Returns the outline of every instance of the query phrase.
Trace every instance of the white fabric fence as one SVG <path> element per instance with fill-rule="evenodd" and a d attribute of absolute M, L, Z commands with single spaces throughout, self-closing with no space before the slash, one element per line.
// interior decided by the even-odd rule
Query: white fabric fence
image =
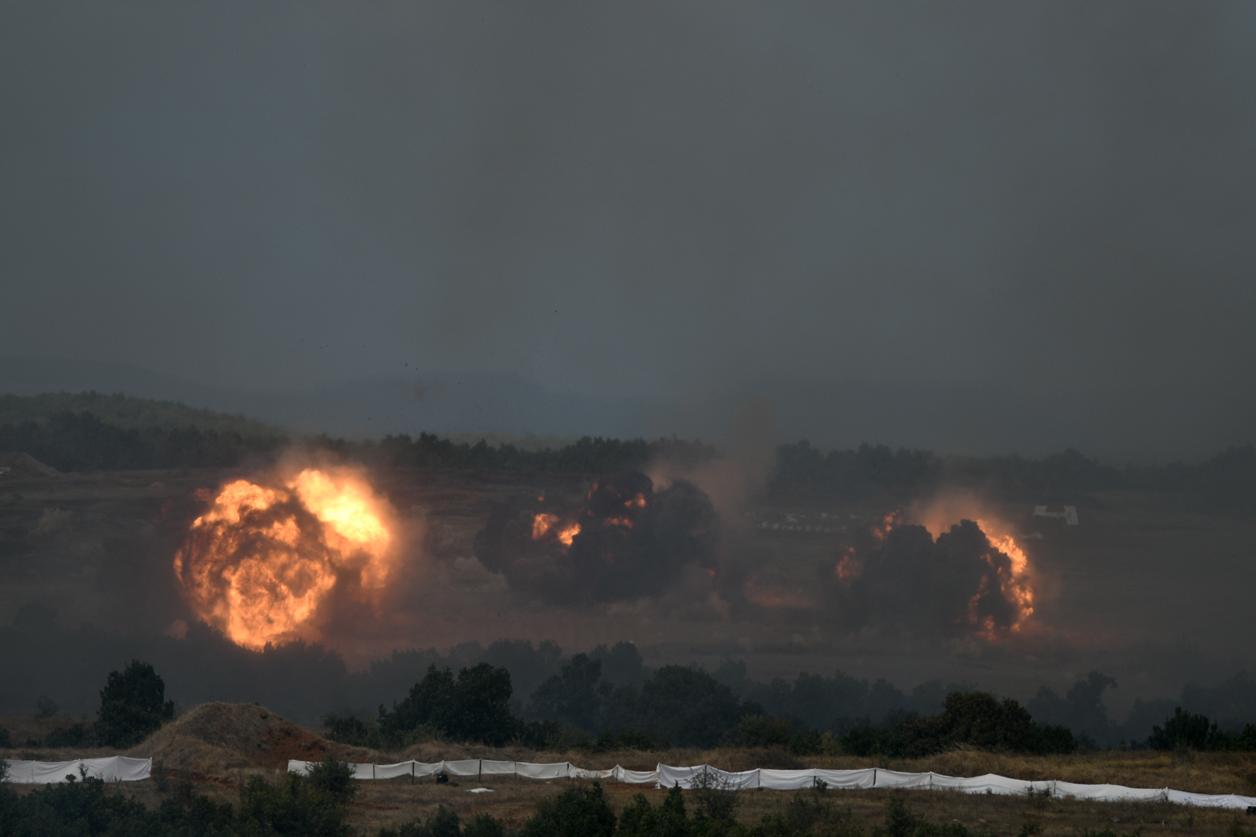
<path fill-rule="evenodd" d="M 878 768 L 777 770 L 764 768 L 731 773 L 709 765 L 675 766 L 658 764 L 653 771 L 630 770 L 618 765 L 610 769 L 588 770 L 566 762 L 538 763 L 466 759 L 429 763 L 411 761 L 392 765 L 349 764 L 356 778 L 430 777 L 439 774 L 463 777 L 513 776 L 538 780 L 571 779 L 595 779 L 687 789 L 702 785 L 733 790 L 769 789 L 795 790 L 821 786 L 838 789 L 930 789 L 972 794 L 1011 795 L 1041 794 L 1070 799 L 1101 801 L 1168 802 L 1192 806 L 1243 810 L 1256 807 L 1256 797 L 1227 794 L 1199 794 L 1164 788 L 1135 788 L 1111 784 L 1083 784 L 1052 780 L 1029 781 L 990 774 L 973 777 L 955 777 L 931 772 L 913 773 Z M 319 763 L 293 760 L 287 765 L 290 773 L 304 774 Z"/>
<path fill-rule="evenodd" d="M 71 775 L 76 780 L 85 777 L 109 782 L 126 781 L 138 781 L 151 778 L 152 758 L 134 758 L 122 756 L 50 762 L 45 761 L 3 760 L 7 765 L 6 781 L 18 784 L 51 784 L 63 782 Z"/>

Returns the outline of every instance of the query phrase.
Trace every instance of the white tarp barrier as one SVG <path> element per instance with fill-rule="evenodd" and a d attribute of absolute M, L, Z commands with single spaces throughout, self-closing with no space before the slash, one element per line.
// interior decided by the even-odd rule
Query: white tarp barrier
<path fill-rule="evenodd" d="M 1251 797 L 1232 794 L 1200 794 L 1170 789 L 1166 789 L 1166 796 L 1169 802 L 1198 807 L 1216 808 L 1242 810 L 1256 806 L 1256 797 Z"/>
<path fill-rule="evenodd" d="M 872 768 L 839 770 L 833 769 L 816 769 L 812 771 L 818 781 L 831 788 L 848 789 L 865 789 L 874 787 L 877 770 Z M 761 776 L 764 771 L 760 770 Z"/>
<path fill-rule="evenodd" d="M 674 766 L 666 765 L 659 763 L 656 768 L 657 780 L 658 784 L 664 788 L 679 787 L 683 789 L 691 789 L 696 779 L 704 775 L 707 765 L 685 766 Z"/>
<path fill-rule="evenodd" d="M 84 776 L 107 782 L 140 781 L 151 777 L 152 758 L 134 758 L 122 756 L 107 757 L 51 762 L 42 761 L 6 760 L 8 769 L 6 781 L 17 784 L 51 784 L 65 781 L 69 775 L 78 780 Z"/>
<path fill-rule="evenodd" d="M 610 779 L 614 778 L 616 768 L 612 768 L 601 770 L 590 770 L 569 765 L 569 778 L 588 780 L 595 780 Z"/>
<path fill-rule="evenodd" d="M 448 760 L 443 762 L 443 772 L 451 776 L 461 777 L 478 776 L 480 773 L 480 760 L 476 759 L 466 759 L 462 760 Z"/>
<path fill-rule="evenodd" d="M 404 777 L 413 777 L 414 761 L 399 762 L 401 763 L 376 765 L 373 778 L 383 780 Z"/>
<path fill-rule="evenodd" d="M 712 767 L 707 765 L 707 778 L 712 787 L 730 790 L 739 790 L 756 789 L 760 787 L 760 773 L 759 769 L 731 772 Z"/>
<path fill-rule="evenodd" d="M 1053 783 L 1049 781 L 1040 781 L 1036 782 L 1005 777 L 997 774 L 986 774 L 975 777 L 954 777 L 936 773 L 931 773 L 931 788 L 936 789 L 948 789 L 973 794 L 1012 795 L 1028 795 L 1031 791 L 1035 793 L 1048 793 L 1053 791 Z"/>
<path fill-rule="evenodd" d="M 875 768 L 874 787 L 879 788 L 929 788 L 931 784 L 931 774 L 894 771 L 882 768 Z"/>
<path fill-rule="evenodd" d="M 569 762 L 547 763 L 534 763 L 518 762 L 517 767 L 517 775 L 530 779 L 547 780 L 569 777 Z"/>
<path fill-rule="evenodd" d="M 627 769 L 617 765 L 613 770 L 613 778 L 621 783 L 634 784 L 659 784 L 658 770 L 647 771 L 633 770 Z"/>
<path fill-rule="evenodd" d="M 817 775 L 820 771 L 813 769 L 787 770 L 763 768 L 759 770 L 760 778 L 760 787 L 779 790 L 794 790 L 814 787 L 817 779 Z M 869 776 L 872 770 L 868 770 Z"/>
<path fill-rule="evenodd" d="M 703 784 L 712 788 L 732 790 L 754 789 L 759 787 L 759 773 L 758 769 L 735 772 L 726 771 L 707 765 L 685 766 L 680 767 L 658 764 L 657 769 L 658 784 L 662 787 L 678 786 L 686 790 Z"/>
<path fill-rule="evenodd" d="M 481 760 L 481 775 L 486 776 L 492 776 L 503 775 L 512 776 L 516 775 L 516 762 L 512 761 L 494 760 Z"/>
<path fill-rule="evenodd" d="M 1161 788 L 1157 789 L 1133 788 L 1110 784 L 1085 784 L 1055 781 L 1053 791 L 1054 795 L 1063 798 L 1104 801 L 1163 801 L 1166 797 L 1166 789 Z"/>
<path fill-rule="evenodd" d="M 433 776 L 441 772 L 445 762 L 424 763 L 415 761 L 412 770 L 415 777 L 426 777 Z"/>
<path fill-rule="evenodd" d="M 654 771 L 629 770 L 619 765 L 604 770 L 588 770 L 563 762 L 541 764 L 491 760 L 467 759 L 432 763 L 404 762 L 388 765 L 350 764 L 356 779 L 385 779 L 406 776 L 427 777 L 443 772 L 453 776 L 510 775 L 542 780 L 572 778 L 593 780 L 608 779 L 631 784 L 654 784 L 660 787 L 690 789 L 704 779 L 713 787 L 735 790 L 762 788 L 782 790 L 806 789 L 820 782 L 829 787 L 850 789 L 887 788 L 950 790 L 969 794 L 1027 795 L 1032 791 L 1071 799 L 1101 801 L 1168 802 L 1198 807 L 1240 810 L 1256 807 L 1256 797 L 1227 794 L 1200 794 L 1161 788 L 1135 788 L 1111 784 L 1085 784 L 1051 780 L 1030 781 L 989 774 L 973 777 L 956 777 L 935 773 L 914 773 L 875 768 L 844 770 L 815 769 L 797 770 L 757 769 L 730 773 L 708 765 L 682 766 L 658 765 Z M 9 761 L 8 781 L 16 783 L 48 783 L 64 781 L 67 775 L 79 776 L 80 764 L 90 777 L 111 781 L 134 781 L 150 778 L 152 760 L 118 757 L 59 762 Z M 319 762 L 292 760 L 287 764 L 290 773 L 305 774 Z"/>

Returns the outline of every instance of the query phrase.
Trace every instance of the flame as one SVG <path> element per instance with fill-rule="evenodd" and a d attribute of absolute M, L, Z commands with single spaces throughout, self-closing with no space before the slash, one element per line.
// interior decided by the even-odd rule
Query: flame
<path fill-rule="evenodd" d="M 199 617 L 241 646 L 255 650 L 294 639 L 310 622 L 329 593 L 343 581 L 357 592 L 382 590 L 392 574 L 395 554 L 388 507 L 362 478 L 346 471 L 331 472 L 308 468 L 275 486 L 239 479 L 226 484 L 218 492 L 207 511 L 192 522 L 185 544 L 176 553 L 173 566 L 186 598 Z"/>
<path fill-rule="evenodd" d="M 834 570 L 836 577 L 844 584 L 849 584 L 861 575 L 863 567 L 861 562 L 857 558 L 853 549 L 848 547 L 836 563 Z"/>
<path fill-rule="evenodd" d="M 560 525 L 561 519 L 558 514 L 548 513 L 538 513 L 533 517 L 531 538 L 535 541 L 541 540 L 551 537 L 559 542 L 565 547 L 570 547 L 581 530 L 580 522 L 571 522 Z"/>
<path fill-rule="evenodd" d="M 920 514 L 912 514 L 908 519 L 918 519 L 935 541 L 954 524 L 965 518 L 972 520 L 985 535 L 991 547 L 1008 558 L 1007 564 L 999 561 L 993 551 L 981 556 L 997 577 L 1000 594 L 1016 607 L 1016 615 L 1010 624 L 1000 627 L 990 615 L 981 616 L 981 600 L 991 592 L 989 579 L 984 577 L 970 598 L 968 606 L 968 621 L 976 630 L 977 636 L 993 642 L 1008 632 L 1020 632 L 1035 612 L 1035 594 L 1029 557 L 1025 550 L 1002 524 L 987 515 L 971 514 L 973 502 L 961 505 L 936 505 Z M 834 574 L 842 584 L 852 584 L 863 571 L 863 564 L 853 549 L 847 548 L 834 566 Z M 905 518 L 899 511 L 884 513 L 870 528 L 871 535 L 878 544 L 884 543 L 890 531 Z"/>
<path fill-rule="evenodd" d="M 885 541 L 888 536 L 890 531 L 899 523 L 900 516 L 897 511 L 886 512 L 882 517 L 881 520 L 872 526 L 871 532 L 875 540 L 880 543 Z"/>
<path fill-rule="evenodd" d="M 1017 605 L 1017 617 L 1010 627 L 1011 631 L 1018 632 L 1035 611 L 1035 595 L 1031 582 L 1028 556 L 1012 535 L 988 520 L 979 518 L 975 521 L 985 534 L 991 545 L 1009 559 L 1010 568 L 995 565 L 992 555 L 985 558 L 996 569 L 1001 589 L 1005 596 Z M 992 632 L 993 625 L 989 625 L 986 630 Z M 978 591 L 978 595 L 986 591 Z"/>
<path fill-rule="evenodd" d="M 564 546 L 569 547 L 571 546 L 576 536 L 580 535 L 581 529 L 581 525 L 577 522 L 572 522 L 558 531 L 557 538 Z"/>
<path fill-rule="evenodd" d="M 533 540 L 540 540 L 546 535 L 559 520 L 558 515 L 546 513 L 537 513 L 533 520 L 531 536 Z"/>

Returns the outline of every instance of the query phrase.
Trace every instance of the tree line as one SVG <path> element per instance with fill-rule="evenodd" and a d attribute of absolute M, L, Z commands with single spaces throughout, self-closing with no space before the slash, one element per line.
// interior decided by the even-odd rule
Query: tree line
<path fill-rule="evenodd" d="M 29 411 L 6 409 L 9 419 L 0 424 L 0 451 L 24 452 L 59 470 L 76 471 L 236 466 L 251 459 L 275 455 L 282 447 L 297 442 L 386 467 L 475 469 L 564 474 L 598 474 L 641 468 L 658 460 L 689 467 L 719 456 L 717 448 L 696 440 L 585 437 L 564 446 L 530 449 L 508 443 L 456 442 L 432 433 L 390 435 L 370 440 L 350 440 L 326 436 L 295 438 L 254 422 L 185 408 L 180 405 L 110 396 L 141 405 L 129 410 L 108 400 L 108 408 L 61 410 L 22 419 Z M 1110 465 L 1071 449 L 1039 458 L 1015 456 L 954 457 L 923 450 L 867 444 L 848 449 L 821 449 L 805 441 L 779 445 L 765 491 L 779 498 L 797 494 L 881 499 L 898 502 L 927 494 L 944 485 L 979 487 L 1009 498 L 1073 501 L 1100 490 L 1141 490 L 1176 493 L 1225 510 L 1247 508 L 1256 496 L 1256 446 L 1233 446 L 1200 463 Z M 67 401 L 67 405 L 92 407 L 93 399 Z"/>

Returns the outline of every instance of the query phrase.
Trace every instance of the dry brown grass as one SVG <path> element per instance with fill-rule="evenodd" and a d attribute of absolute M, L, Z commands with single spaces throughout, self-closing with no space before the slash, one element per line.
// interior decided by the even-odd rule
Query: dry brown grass
<path fill-rule="evenodd" d="M 443 759 L 484 758 L 541 762 L 566 761 L 591 769 L 619 764 L 635 769 L 652 769 L 657 763 L 686 764 L 707 763 L 734 770 L 756 767 L 867 767 L 870 760 L 843 756 L 795 757 L 778 750 L 735 748 L 592 752 L 572 750 L 540 751 L 425 741 L 398 752 L 383 752 L 338 745 L 257 705 L 213 703 L 195 707 L 128 752 L 134 756 L 153 756 L 157 781 L 121 786 L 119 791 L 154 806 L 181 780 L 191 781 L 200 792 L 234 802 L 239 785 L 251 774 L 278 780 L 290 758 L 318 760 L 328 755 L 344 760 L 382 763 L 413 759 L 430 762 Z M 886 802 L 898 792 L 912 809 L 938 822 L 959 822 L 980 833 L 1015 834 L 1028 826 L 1045 835 L 1077 835 L 1089 830 L 1110 829 L 1119 834 L 1233 834 L 1236 824 L 1256 833 L 1256 818 L 1165 804 L 1092 803 L 1054 799 L 968 796 L 944 792 L 829 791 L 823 796 L 870 827 L 883 821 Z M 1186 754 L 1147 752 L 1102 752 L 1065 756 L 1020 756 L 961 749 L 924 759 L 879 760 L 877 767 L 972 776 L 990 772 L 1026 779 L 1051 778 L 1079 782 L 1106 782 L 1142 787 L 1170 787 L 1206 793 L 1256 793 L 1256 753 Z M 351 810 L 351 823 L 365 833 L 431 816 L 442 804 L 466 818 L 485 813 L 517 826 L 529 817 L 540 800 L 556 795 L 574 782 L 497 777 L 452 779 L 448 784 L 407 779 L 361 783 Z M 793 793 L 763 790 L 738 794 L 740 819 L 752 823 L 790 803 Z M 612 805 L 620 810 L 639 792 L 656 804 L 665 792 L 646 787 L 607 783 L 604 788 Z M 92 755 L 94 751 L 43 750 L 6 752 L 0 756 L 63 759 Z M 482 784 L 494 793 L 473 795 L 467 791 Z"/>

